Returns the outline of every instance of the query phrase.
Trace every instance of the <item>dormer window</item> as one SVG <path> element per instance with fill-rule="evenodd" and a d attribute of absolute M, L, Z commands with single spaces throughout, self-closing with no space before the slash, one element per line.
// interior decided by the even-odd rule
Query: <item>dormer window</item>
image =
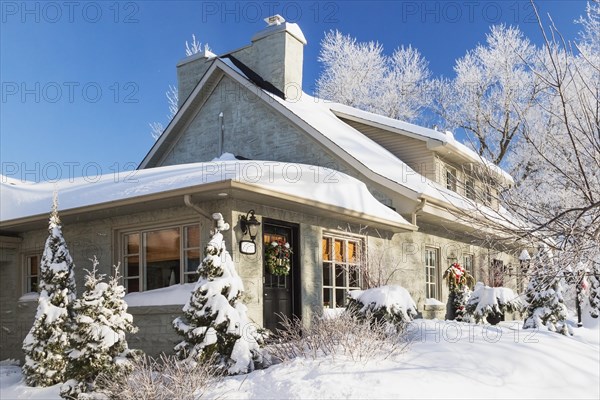
<path fill-rule="evenodd" d="M 457 181 L 456 174 L 456 169 L 446 167 L 446 188 L 455 192 L 456 192 Z"/>

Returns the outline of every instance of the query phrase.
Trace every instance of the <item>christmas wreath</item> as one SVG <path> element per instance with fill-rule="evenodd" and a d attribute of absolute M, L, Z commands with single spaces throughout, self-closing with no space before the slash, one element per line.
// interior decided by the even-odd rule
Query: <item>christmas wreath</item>
<path fill-rule="evenodd" d="M 447 280 L 448 286 L 451 291 L 460 290 L 464 287 L 471 287 L 474 283 L 474 279 L 460 264 L 455 262 L 445 271 L 443 278 Z"/>
<path fill-rule="evenodd" d="M 291 263 L 290 259 L 292 254 L 292 250 L 289 243 L 281 241 L 273 241 L 267 247 L 265 251 L 265 260 L 267 269 L 272 275 L 285 276 L 289 274 Z"/>

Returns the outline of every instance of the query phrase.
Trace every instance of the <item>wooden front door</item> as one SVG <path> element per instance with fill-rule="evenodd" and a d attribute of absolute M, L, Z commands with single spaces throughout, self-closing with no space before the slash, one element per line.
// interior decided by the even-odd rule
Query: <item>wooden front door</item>
<path fill-rule="evenodd" d="M 264 278 L 263 285 L 263 295 L 264 327 L 275 333 L 277 328 L 282 328 L 279 324 L 281 314 L 291 318 L 295 317 L 300 317 L 300 298 L 299 294 L 300 290 L 300 269 L 298 261 L 299 250 L 298 241 L 298 229 L 296 225 L 273 221 L 265 221 L 263 229 L 263 262 L 264 260 L 264 251 L 273 241 L 289 243 L 292 249 L 291 265 L 289 274 L 285 276 L 275 275 L 270 273 L 264 262 L 263 263 Z"/>

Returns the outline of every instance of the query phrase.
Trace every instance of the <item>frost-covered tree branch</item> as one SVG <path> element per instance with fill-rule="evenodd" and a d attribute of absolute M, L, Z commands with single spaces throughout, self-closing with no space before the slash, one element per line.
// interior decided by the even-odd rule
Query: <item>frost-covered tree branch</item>
<path fill-rule="evenodd" d="M 321 42 L 321 49 L 319 60 L 323 65 L 323 70 L 317 82 L 317 93 L 320 97 L 397 119 L 414 121 L 422 116 L 422 111 L 429 103 L 428 83 L 430 75 L 427 62 L 418 51 L 410 46 L 397 48 L 391 56 L 386 56 L 381 45 L 376 42 L 360 42 L 348 35 L 344 35 L 338 31 L 329 31 Z"/>
<path fill-rule="evenodd" d="M 165 93 L 168 105 L 167 124 L 170 122 L 179 110 L 178 97 L 178 88 L 174 85 L 169 85 L 168 89 Z M 187 57 L 192 56 L 202 51 L 202 44 L 196 38 L 194 34 L 192 34 L 192 42 L 185 41 L 185 53 Z M 165 127 L 162 122 L 149 122 L 151 136 L 156 140 L 157 140 L 164 131 Z M 205 44 L 204 49 L 209 52 L 210 49 L 208 44 Z"/>

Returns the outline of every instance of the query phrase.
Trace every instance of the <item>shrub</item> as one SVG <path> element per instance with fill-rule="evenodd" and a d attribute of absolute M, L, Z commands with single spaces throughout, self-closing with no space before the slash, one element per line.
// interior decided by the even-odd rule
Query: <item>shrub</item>
<path fill-rule="evenodd" d="M 387 322 L 380 320 L 360 318 L 348 312 L 344 312 L 336 317 L 314 317 L 308 326 L 303 326 L 301 319 L 281 316 L 281 328 L 277 332 L 277 340 L 267 346 L 265 350 L 267 355 L 277 362 L 287 361 L 300 357 L 314 359 L 325 356 L 334 358 L 338 356 L 348 358 L 354 361 L 366 361 L 370 359 L 384 359 L 392 355 L 402 353 L 408 345 L 404 331 L 395 329 Z"/>
<path fill-rule="evenodd" d="M 216 356 L 207 359 L 202 363 L 190 363 L 183 361 L 178 361 L 175 357 L 163 356 L 156 359 L 145 356 L 135 359 L 132 363 L 130 371 L 121 371 L 116 373 L 102 374 L 97 378 L 96 385 L 103 388 L 101 392 L 109 399 L 120 400 L 193 400 L 204 398 L 209 390 L 213 388 L 222 380 L 224 370 L 218 367 Z"/>

